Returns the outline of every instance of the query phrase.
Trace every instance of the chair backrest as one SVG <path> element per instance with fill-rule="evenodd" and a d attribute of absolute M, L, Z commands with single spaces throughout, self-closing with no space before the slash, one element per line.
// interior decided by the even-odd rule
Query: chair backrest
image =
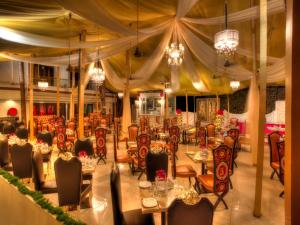
<path fill-rule="evenodd" d="M 14 175 L 22 179 L 25 178 L 32 178 L 32 145 L 29 143 L 24 144 L 26 145 L 22 145 L 14 144 L 11 149 L 11 156 L 13 171 Z"/>
<path fill-rule="evenodd" d="M 17 128 L 16 131 L 16 136 L 20 139 L 28 139 L 28 129 L 23 126 L 21 126 Z"/>
<path fill-rule="evenodd" d="M 138 167 L 141 168 L 145 168 L 145 158 L 148 153 L 150 149 L 151 142 L 151 138 L 150 135 L 146 134 L 140 134 L 137 138 L 138 157 Z"/>
<path fill-rule="evenodd" d="M 61 158 L 59 158 L 55 161 L 54 166 L 56 182 L 57 186 L 59 206 L 70 205 L 79 205 L 80 201 L 81 190 L 82 178 L 82 165 L 79 159 L 75 157 L 71 158 L 73 159 L 68 160 L 64 160 Z"/>
<path fill-rule="evenodd" d="M 121 211 L 122 206 L 121 187 L 120 178 L 120 174 L 119 169 L 117 165 L 113 165 L 113 167 L 110 176 L 111 195 L 112 201 L 113 217 L 114 221 L 114 225 L 122 225 L 122 209 Z"/>
<path fill-rule="evenodd" d="M 232 174 L 233 174 L 234 165 L 233 164 L 234 157 L 235 141 L 231 136 L 225 136 L 224 139 L 224 144 L 232 149 L 232 153 L 231 158 L 229 163 Z"/>
<path fill-rule="evenodd" d="M 8 164 L 9 162 L 9 155 L 8 140 L 6 136 L 2 135 L 0 137 L 0 167 L 2 167 Z"/>
<path fill-rule="evenodd" d="M 182 200 L 178 199 L 174 200 L 168 209 L 167 220 L 168 218 L 168 225 L 212 225 L 213 223 L 213 217 L 214 211 L 212 203 L 206 198 L 202 198 L 199 202 L 193 205 L 185 204 Z"/>
<path fill-rule="evenodd" d="M 65 126 L 61 125 L 60 125 L 56 127 L 56 131 L 55 131 L 57 139 L 57 146 L 59 150 L 63 150 L 64 151 L 66 147 L 66 130 Z"/>
<path fill-rule="evenodd" d="M 43 161 L 43 157 L 41 152 L 39 151 L 35 151 L 33 154 L 33 158 L 32 162 L 33 168 L 33 180 L 35 188 L 36 191 L 40 191 L 42 188 L 43 184 L 45 180 L 44 179 Z"/>
<path fill-rule="evenodd" d="M 82 139 L 77 139 L 75 143 L 74 150 L 76 156 L 79 156 L 80 152 L 84 151 L 88 156 L 90 156 L 94 155 L 93 146 L 93 144 L 89 138 L 86 138 Z"/>
<path fill-rule="evenodd" d="M 268 140 L 270 152 L 270 165 L 273 162 L 279 162 L 279 158 L 278 154 L 277 143 L 278 142 L 280 141 L 281 136 L 278 131 L 275 131 L 268 135 Z"/>
<path fill-rule="evenodd" d="M 177 126 L 173 126 L 169 128 L 169 133 L 170 141 L 174 143 L 179 143 L 180 139 L 180 128 Z"/>
<path fill-rule="evenodd" d="M 48 146 L 52 146 L 53 140 L 52 136 L 50 132 L 39 132 L 37 135 L 37 140 L 48 144 Z"/>
<path fill-rule="evenodd" d="M 227 131 L 227 135 L 231 137 L 232 138 L 237 142 L 239 138 L 239 129 L 233 128 Z"/>
<path fill-rule="evenodd" d="M 217 148 L 213 149 L 214 172 L 214 192 L 217 193 L 223 193 L 228 192 L 229 188 L 229 176 L 230 176 L 229 172 L 232 155 L 232 150 L 231 148 L 227 146 L 222 144 L 217 147 Z"/>
<path fill-rule="evenodd" d="M 107 126 L 107 119 L 105 118 L 101 118 L 100 122 L 100 126 L 103 128 L 106 128 Z"/>
<path fill-rule="evenodd" d="M 99 128 L 96 128 L 95 132 L 96 142 L 96 153 L 99 154 L 105 154 L 106 156 L 106 139 L 107 129 L 101 127 L 97 127 Z"/>
<path fill-rule="evenodd" d="M 199 127 L 198 131 L 198 135 L 199 143 L 200 148 L 205 148 L 207 146 L 206 143 L 206 131 L 204 127 Z"/>
<path fill-rule="evenodd" d="M 155 181 L 156 173 L 156 171 L 160 170 L 164 170 L 167 175 L 168 173 L 168 155 L 166 152 L 154 153 L 150 151 L 146 156 L 146 170 L 147 180 L 152 182 Z"/>
<path fill-rule="evenodd" d="M 178 125 L 177 122 L 177 117 L 173 117 L 171 120 L 171 126 L 177 126 Z"/>
<path fill-rule="evenodd" d="M 75 122 L 73 121 L 69 121 L 67 126 L 68 128 L 69 129 L 75 131 Z"/>
<path fill-rule="evenodd" d="M 215 125 L 213 124 L 208 124 L 206 127 L 207 131 L 207 135 L 208 139 L 210 137 L 215 137 Z"/>
<path fill-rule="evenodd" d="M 6 122 L 3 127 L 3 134 L 11 134 L 15 132 L 15 128 L 11 122 Z"/>
<path fill-rule="evenodd" d="M 132 142 L 135 142 L 138 135 L 139 128 L 137 124 L 130 124 L 132 125 L 128 126 L 128 140 Z"/>
<path fill-rule="evenodd" d="M 284 184 L 285 167 L 285 141 L 280 141 L 282 142 L 277 142 L 277 147 L 278 151 L 279 161 L 280 162 L 279 165 L 280 165 L 279 170 L 279 177 L 282 184 Z"/>

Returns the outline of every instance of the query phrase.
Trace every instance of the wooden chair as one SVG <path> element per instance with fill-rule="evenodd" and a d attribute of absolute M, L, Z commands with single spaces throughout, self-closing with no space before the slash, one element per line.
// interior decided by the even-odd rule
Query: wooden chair
<path fill-rule="evenodd" d="M 199 143 L 199 147 L 201 148 L 205 148 L 207 147 L 207 143 L 206 130 L 204 127 L 200 127 L 197 134 L 198 138 L 197 138 Z"/>
<path fill-rule="evenodd" d="M 31 144 L 29 143 L 24 144 L 26 145 L 22 145 L 14 144 L 11 148 L 11 153 L 12 167 L 14 175 L 22 179 L 28 178 L 32 178 L 32 158 L 33 154 L 32 150 L 33 148 Z"/>
<path fill-rule="evenodd" d="M 73 146 L 74 145 L 70 142 L 67 142 L 66 134 L 66 130 L 65 126 L 61 125 L 60 125 L 56 127 L 56 131 L 55 132 L 57 140 L 57 147 L 59 150 L 59 154 L 63 154 L 68 151 L 71 151 Z"/>
<path fill-rule="evenodd" d="M 279 176 L 280 182 L 281 182 L 283 186 L 284 184 L 285 167 L 285 142 L 284 141 L 278 142 L 277 141 L 277 145 L 279 160 Z M 282 197 L 284 195 L 284 191 L 282 191 L 279 196 Z"/>
<path fill-rule="evenodd" d="M 77 139 L 76 143 L 75 141 L 74 150 L 75 156 L 80 156 L 81 151 L 82 152 L 86 152 L 84 153 L 88 156 L 93 156 L 94 154 L 93 144 L 89 138 L 85 138 L 81 139 Z"/>
<path fill-rule="evenodd" d="M 239 141 L 239 129 L 231 128 L 233 129 L 228 130 L 227 132 L 227 136 L 230 136 L 235 141 L 233 149 L 233 163 L 237 168 L 237 165 L 236 160 L 238 155 L 238 151 L 241 149 Z"/>
<path fill-rule="evenodd" d="M 107 129 L 100 127 L 99 127 L 95 129 L 96 145 L 96 154 L 99 158 L 97 163 L 98 163 L 102 160 L 106 165 L 106 158 L 107 152 L 106 143 L 106 139 Z"/>
<path fill-rule="evenodd" d="M 176 154 L 178 150 L 178 146 L 180 139 L 180 128 L 177 126 L 172 126 L 169 130 L 169 142 L 170 143 L 166 144 L 166 148 L 169 153 L 173 153 L 174 151 L 175 157 L 177 160 L 177 156 Z"/>
<path fill-rule="evenodd" d="M 168 215 L 167 217 L 168 221 L 168 225 L 211 225 L 213 224 L 213 220 L 214 210 L 212 203 L 206 198 L 202 198 L 199 202 L 193 205 L 189 204 L 186 204 L 183 200 L 179 199 L 174 200 L 168 209 Z"/>
<path fill-rule="evenodd" d="M 111 172 L 110 177 L 111 197 L 112 201 L 113 217 L 114 225 L 155 225 L 154 220 L 152 214 L 142 214 L 142 213 L 141 209 L 132 210 L 124 212 L 122 212 L 122 202 L 121 189 L 120 174 L 119 169 L 115 164 Z"/>
<path fill-rule="evenodd" d="M 145 134 L 140 134 L 137 138 L 137 148 L 138 148 L 137 152 L 137 156 L 133 155 L 133 173 L 137 172 L 141 172 L 138 178 L 139 180 L 141 177 L 145 172 L 146 165 L 145 164 L 145 160 L 146 156 L 150 150 L 151 138 L 149 135 Z"/>
<path fill-rule="evenodd" d="M 212 145 L 216 142 L 214 142 L 215 134 L 215 125 L 213 124 L 209 124 L 206 126 L 207 138 L 207 143 L 208 145 Z"/>
<path fill-rule="evenodd" d="M 4 168 L 9 165 L 9 151 L 8 140 L 6 136 L 2 135 L 0 137 L 0 167 L 3 168 Z"/>
<path fill-rule="evenodd" d="M 129 155 L 131 155 L 135 154 L 137 150 L 137 146 L 135 146 L 137 142 L 136 142 L 139 130 L 139 128 L 137 124 L 130 124 L 132 125 L 128 126 L 128 138 L 125 139 L 126 143 L 126 148 Z"/>
<path fill-rule="evenodd" d="M 42 142 L 48 144 L 49 150 L 49 152 L 45 154 L 42 154 L 43 158 L 43 162 L 48 164 L 47 165 L 48 173 L 51 166 L 51 161 L 52 149 L 52 145 L 53 141 L 52 136 L 50 132 L 39 132 L 37 135 L 37 140 L 38 142 Z"/>
<path fill-rule="evenodd" d="M 76 207 L 80 206 L 83 201 L 91 191 L 91 184 L 82 184 L 82 165 L 80 161 L 77 157 L 73 157 L 72 159 L 68 160 L 64 160 L 61 158 L 59 158 L 55 161 L 54 166 L 56 182 L 57 186 L 59 206 L 76 206 Z"/>
<path fill-rule="evenodd" d="M 279 172 L 279 167 L 280 167 L 279 163 L 279 159 L 277 146 L 277 142 L 279 142 L 281 137 L 281 136 L 278 131 L 275 131 L 268 135 L 268 141 L 270 152 L 270 165 L 273 171 L 270 177 L 272 180 L 275 173 L 280 179 Z"/>
<path fill-rule="evenodd" d="M 156 173 L 156 171 L 160 170 L 164 170 L 167 175 L 168 173 L 168 154 L 165 152 L 156 153 L 148 152 L 148 155 L 147 153 L 145 161 L 146 163 L 146 170 L 147 180 L 153 182 L 155 181 Z"/>
<path fill-rule="evenodd" d="M 228 209 L 228 207 L 224 199 L 229 190 L 229 179 L 230 175 L 229 173 L 232 154 L 232 149 L 229 147 L 225 145 L 221 145 L 214 149 L 213 148 L 214 173 L 212 174 L 199 175 L 198 177 L 198 181 L 201 185 L 201 189 L 204 189 L 205 192 L 211 192 L 215 194 L 218 198 L 214 205 L 214 209 L 216 209 L 220 202 L 222 201 L 226 209 Z"/>
<path fill-rule="evenodd" d="M 167 118 L 163 120 L 163 132 L 165 133 L 169 131 L 170 124 L 170 120 L 171 119 Z"/>

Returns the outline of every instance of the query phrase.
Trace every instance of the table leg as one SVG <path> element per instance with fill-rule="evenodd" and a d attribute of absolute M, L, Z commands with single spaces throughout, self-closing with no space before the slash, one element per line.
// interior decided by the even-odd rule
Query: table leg
<path fill-rule="evenodd" d="M 161 225 L 166 225 L 166 212 L 161 212 Z"/>
<path fill-rule="evenodd" d="M 206 163 L 202 161 L 201 164 L 201 174 L 204 175 L 206 174 Z"/>

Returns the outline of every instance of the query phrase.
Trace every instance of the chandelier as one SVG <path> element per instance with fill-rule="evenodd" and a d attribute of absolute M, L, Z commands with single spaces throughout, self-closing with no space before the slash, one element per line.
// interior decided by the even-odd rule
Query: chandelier
<path fill-rule="evenodd" d="M 214 46 L 217 51 L 218 54 L 223 56 L 226 58 L 230 57 L 231 56 L 235 53 L 236 49 L 239 44 L 239 33 L 237 30 L 231 29 L 227 29 L 227 0 L 225 0 L 225 30 L 219 32 L 215 34 L 214 41 Z"/>
<path fill-rule="evenodd" d="M 230 81 L 230 86 L 233 90 L 237 90 L 238 89 L 240 85 L 240 81 Z"/>
<path fill-rule="evenodd" d="M 103 83 L 105 79 L 105 73 L 103 69 L 101 68 L 100 63 L 99 61 L 98 61 L 91 70 L 90 73 L 91 80 L 95 83 L 97 87 L 101 86 Z"/>
<path fill-rule="evenodd" d="M 171 65 L 179 66 L 182 63 L 184 54 L 184 46 L 180 43 L 174 42 L 169 46 L 167 46 L 165 52 L 166 50 L 166 55 L 168 59 L 168 64 Z"/>
<path fill-rule="evenodd" d="M 117 94 L 119 98 L 123 98 L 124 94 L 123 92 L 120 92 Z"/>
<path fill-rule="evenodd" d="M 49 85 L 47 81 L 38 81 L 38 85 L 39 89 L 42 89 L 40 90 L 45 91 L 47 89 Z"/>

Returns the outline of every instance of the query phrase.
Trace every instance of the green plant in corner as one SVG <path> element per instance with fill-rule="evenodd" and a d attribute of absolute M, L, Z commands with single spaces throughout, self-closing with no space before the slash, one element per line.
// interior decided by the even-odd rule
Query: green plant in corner
<path fill-rule="evenodd" d="M 0 169 L 0 176 L 1 176 L 5 179 L 11 184 L 15 186 L 22 194 L 30 196 L 40 207 L 46 210 L 51 214 L 55 216 L 56 219 L 66 225 L 85 225 L 85 223 L 76 220 L 72 218 L 59 207 L 55 207 L 45 198 L 44 197 L 42 193 L 37 191 L 33 191 L 29 189 L 19 180 L 19 178 L 2 169 Z"/>

